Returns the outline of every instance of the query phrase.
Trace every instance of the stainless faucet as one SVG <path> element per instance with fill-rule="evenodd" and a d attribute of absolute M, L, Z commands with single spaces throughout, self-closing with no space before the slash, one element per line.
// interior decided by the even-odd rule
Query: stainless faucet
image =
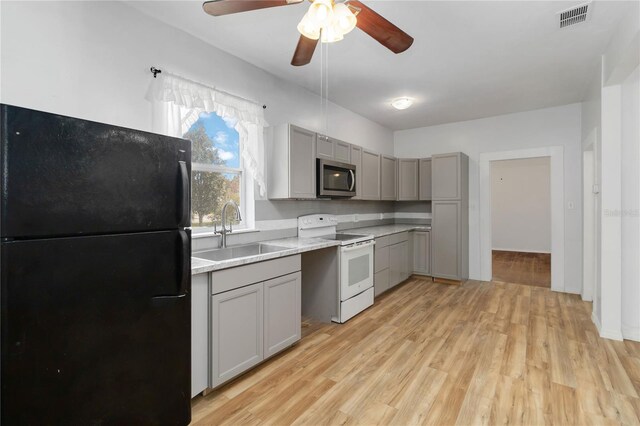
<path fill-rule="evenodd" d="M 229 200 L 223 205 L 221 215 L 221 224 L 222 230 L 218 231 L 216 226 L 214 223 L 214 233 L 221 235 L 220 248 L 226 248 L 226 237 L 227 233 L 232 233 L 232 226 L 230 223 L 228 231 L 226 228 L 226 211 L 228 206 L 231 205 L 235 208 L 236 218 L 235 218 L 238 222 L 242 220 L 241 214 L 240 210 L 238 206 L 233 200 Z"/>

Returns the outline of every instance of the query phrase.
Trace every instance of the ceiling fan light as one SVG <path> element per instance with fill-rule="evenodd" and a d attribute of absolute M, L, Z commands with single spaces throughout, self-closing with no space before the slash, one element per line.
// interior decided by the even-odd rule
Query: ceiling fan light
<path fill-rule="evenodd" d="M 336 22 L 331 23 L 333 24 L 327 26 L 322 29 L 321 34 L 321 43 L 333 43 L 344 39 L 343 34 Z"/>
<path fill-rule="evenodd" d="M 310 18 L 307 12 L 299 23 L 297 27 L 298 30 L 303 36 L 313 40 L 318 40 L 320 36 L 320 27 Z"/>
<path fill-rule="evenodd" d="M 310 19 L 314 21 L 317 26 L 323 28 L 329 25 L 333 21 L 333 17 L 332 0 L 314 0 L 309 9 L 308 14 Z"/>
<path fill-rule="evenodd" d="M 406 97 L 401 97 L 403 98 L 399 98 L 392 100 L 391 104 L 395 109 L 400 110 L 404 110 L 410 107 L 413 103 L 413 99 Z"/>
<path fill-rule="evenodd" d="M 334 21 L 335 20 L 343 35 L 348 33 L 352 31 L 355 27 L 357 23 L 357 18 L 349 8 L 343 3 L 338 3 L 333 6 Z"/>

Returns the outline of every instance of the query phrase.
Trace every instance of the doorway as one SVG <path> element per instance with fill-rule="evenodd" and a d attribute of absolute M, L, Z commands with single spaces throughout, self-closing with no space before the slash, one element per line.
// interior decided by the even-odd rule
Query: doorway
<path fill-rule="evenodd" d="M 551 211 L 550 156 L 541 157 L 497 160 L 490 162 L 491 172 L 491 215 L 492 281 L 522 284 L 549 288 L 551 284 Z"/>

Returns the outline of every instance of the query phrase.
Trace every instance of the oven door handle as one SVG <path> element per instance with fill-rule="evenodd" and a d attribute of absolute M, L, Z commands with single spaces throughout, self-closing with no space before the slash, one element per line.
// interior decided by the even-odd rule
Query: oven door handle
<path fill-rule="evenodd" d="M 349 169 L 350 174 L 351 176 L 352 182 L 350 187 L 349 190 L 351 193 L 354 189 L 355 183 L 356 183 L 355 174 L 353 170 L 354 169 Z"/>
<path fill-rule="evenodd" d="M 368 248 L 371 246 L 375 245 L 375 241 L 371 241 L 366 243 L 365 244 L 355 245 L 351 247 L 343 247 L 341 252 L 345 253 L 354 251 Z"/>

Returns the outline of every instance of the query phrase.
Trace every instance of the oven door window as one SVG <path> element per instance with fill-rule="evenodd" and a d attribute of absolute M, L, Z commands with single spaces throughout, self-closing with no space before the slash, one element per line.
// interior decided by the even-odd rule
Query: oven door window
<path fill-rule="evenodd" d="M 323 170 L 323 186 L 325 190 L 344 191 L 349 191 L 351 184 L 351 175 L 348 169 L 334 167 L 328 165 L 324 165 Z"/>
<path fill-rule="evenodd" d="M 360 256 L 349 259 L 348 274 L 348 286 L 351 287 L 355 285 L 359 284 L 368 279 L 370 275 L 370 266 L 369 264 L 371 257 L 368 253 Z"/>

